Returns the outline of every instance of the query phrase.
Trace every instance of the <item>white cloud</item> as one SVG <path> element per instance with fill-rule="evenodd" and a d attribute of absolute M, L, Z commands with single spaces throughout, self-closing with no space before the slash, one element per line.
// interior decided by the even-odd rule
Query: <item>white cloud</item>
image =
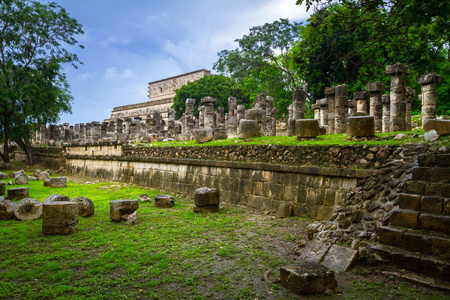
<path fill-rule="evenodd" d="M 118 80 L 123 80 L 135 78 L 133 72 L 129 69 L 127 69 L 120 73 L 120 72 L 116 71 L 118 70 L 114 67 L 110 68 L 107 68 L 105 71 L 105 79 Z"/>
<path fill-rule="evenodd" d="M 90 72 L 86 72 L 86 73 L 81 74 L 77 76 L 78 79 L 82 81 L 85 81 L 94 77 L 95 75 L 95 74 Z"/>

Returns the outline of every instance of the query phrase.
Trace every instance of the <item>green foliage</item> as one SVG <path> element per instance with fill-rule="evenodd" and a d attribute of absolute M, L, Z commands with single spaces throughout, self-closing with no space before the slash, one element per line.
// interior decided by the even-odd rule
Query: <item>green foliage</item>
<path fill-rule="evenodd" d="M 353 92 L 360 90 L 365 90 L 366 83 L 373 81 L 382 81 L 388 86 L 390 78 L 385 73 L 385 67 L 390 64 L 401 62 L 410 66 L 411 70 L 406 83 L 416 90 L 416 95 L 420 93 L 420 86 L 417 82 L 417 76 L 432 71 L 441 74 L 442 82 L 438 90 L 438 102 L 442 110 L 447 110 L 447 105 L 441 101 L 448 97 L 448 46 L 438 31 L 439 25 L 434 22 L 426 23 L 419 21 L 411 23 L 409 27 L 400 27 L 404 25 L 391 18 L 398 18 L 390 11 L 383 9 L 368 9 L 369 2 L 376 5 L 375 1 L 337 1 L 333 4 L 322 6 L 308 19 L 309 23 L 302 27 L 300 31 L 300 41 L 293 47 L 292 51 L 296 58 L 296 70 L 307 83 L 307 90 L 315 101 L 324 97 L 324 87 L 345 83 L 349 87 L 350 97 Z M 417 95 L 413 102 L 413 110 L 420 111 Z M 393 31 L 386 31 L 385 25 L 391 22 L 390 27 L 397 26 Z M 330 1 L 318 1 L 327 5 Z M 391 34 L 400 30 L 403 34 Z M 315 1 L 305 1 L 310 5 Z"/>
<path fill-rule="evenodd" d="M 222 106 L 226 112 L 228 109 L 228 97 L 236 97 L 238 100 L 238 104 L 242 104 L 249 106 L 251 102 L 250 95 L 244 86 L 239 82 L 222 75 L 210 75 L 201 78 L 193 82 L 191 82 L 177 90 L 174 99 L 172 108 L 174 108 L 176 113 L 176 118 L 179 119 L 185 111 L 185 105 L 186 99 L 190 98 L 195 99 L 194 111 L 194 115 L 198 116 L 198 107 L 200 104 L 202 98 L 209 96 L 216 99 L 215 107 Z"/>
<path fill-rule="evenodd" d="M 238 49 L 230 50 L 223 50 L 218 53 L 219 59 L 212 67 L 219 72 L 230 76 L 243 82 L 252 92 L 252 98 L 256 98 L 257 93 L 264 93 L 273 97 L 275 101 L 275 106 L 280 110 L 279 115 L 286 115 L 287 111 L 287 107 L 292 100 L 292 94 L 293 88 L 300 86 L 301 80 L 297 75 L 293 67 L 294 62 L 291 55 L 290 49 L 298 39 L 299 23 L 294 22 L 290 22 L 286 19 L 280 19 L 280 20 L 251 28 L 249 34 L 235 40 L 239 45 Z"/>
<path fill-rule="evenodd" d="M 21 0 L 0 1 L 0 50 L 1 54 L 0 59 L 0 138 L 4 145 L 4 153 L 0 152 L 1 158 L 5 161 L 9 161 L 9 153 L 8 142 L 13 141 L 17 143 L 29 154 L 31 138 L 34 130 L 41 124 L 57 122 L 60 113 L 71 111 L 71 103 L 72 99 L 63 69 L 63 65 L 67 63 L 74 65 L 79 61 L 77 56 L 66 49 L 63 45 L 72 46 L 79 44 L 74 36 L 83 33 L 81 25 L 74 19 L 60 6 L 54 3 L 43 4 L 39 1 Z"/>

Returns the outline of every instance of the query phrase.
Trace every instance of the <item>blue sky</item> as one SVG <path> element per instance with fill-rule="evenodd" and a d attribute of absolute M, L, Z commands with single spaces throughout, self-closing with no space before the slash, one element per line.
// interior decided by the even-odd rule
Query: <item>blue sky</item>
<path fill-rule="evenodd" d="M 187 1 L 165 0 L 126 0 L 66 0 L 57 2 L 84 26 L 85 34 L 77 38 L 86 49 L 72 48 L 84 64 L 77 69 L 67 65 L 65 70 L 74 100 L 72 107 L 73 114 L 62 115 L 59 123 L 85 123 L 93 121 L 102 121 L 110 116 L 113 107 L 147 101 L 147 83 L 153 81 L 200 69 L 212 70 L 212 65 L 217 59 L 217 54 L 220 50 L 237 48 L 234 40 L 248 33 L 249 28 L 282 18 L 298 21 L 305 21 L 309 14 L 304 7 L 294 5 L 297 0 L 191 0 Z"/>

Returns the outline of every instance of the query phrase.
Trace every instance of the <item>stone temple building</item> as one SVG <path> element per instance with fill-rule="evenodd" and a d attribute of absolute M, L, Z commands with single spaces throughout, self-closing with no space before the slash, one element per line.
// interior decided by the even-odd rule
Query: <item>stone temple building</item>
<path fill-rule="evenodd" d="M 133 119 L 134 118 L 141 118 L 142 120 L 146 120 L 148 115 L 152 114 L 153 111 L 159 111 L 163 120 L 164 120 L 167 125 L 168 117 L 168 112 L 173 103 L 173 100 L 176 94 L 176 90 L 189 83 L 211 74 L 210 70 L 203 69 L 183 74 L 160 80 L 148 83 L 148 101 L 143 103 L 121 106 L 113 108 L 110 119 L 105 120 L 106 122 L 127 118 Z"/>

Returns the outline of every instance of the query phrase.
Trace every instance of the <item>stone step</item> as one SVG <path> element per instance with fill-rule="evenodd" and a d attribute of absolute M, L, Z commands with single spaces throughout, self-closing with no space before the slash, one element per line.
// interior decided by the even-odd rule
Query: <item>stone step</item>
<path fill-rule="evenodd" d="M 425 153 L 418 156 L 418 165 L 421 167 L 435 167 L 433 166 L 442 167 L 450 167 L 450 154 L 439 154 L 429 153 Z"/>
<path fill-rule="evenodd" d="M 424 254 L 436 255 L 450 259 L 450 235 L 434 233 L 424 231 L 407 229 L 399 227 L 385 226 L 381 226 L 378 230 L 379 243 L 386 245 Z"/>
<path fill-rule="evenodd" d="M 423 195 L 430 196 L 435 196 L 450 197 L 450 183 L 438 182 L 416 181 L 411 180 L 405 182 L 404 188 L 404 192 L 406 193 Z"/>
<path fill-rule="evenodd" d="M 424 276 L 430 277 L 446 281 L 450 281 L 450 264 L 449 259 L 434 255 L 420 254 L 409 251 L 386 245 L 378 244 L 371 247 L 371 250 L 377 253 L 382 258 L 383 262 L 388 263 L 413 272 L 422 274 Z"/>
<path fill-rule="evenodd" d="M 413 229 L 433 231 L 434 232 L 446 234 L 450 234 L 450 216 L 446 215 L 441 215 L 426 213 L 422 213 L 416 210 L 397 209 L 392 211 L 389 217 L 389 225 L 396 226 Z"/>
<path fill-rule="evenodd" d="M 403 193 L 399 195 L 399 208 L 405 210 L 411 210 L 418 211 L 424 213 L 429 213 L 441 215 L 450 215 L 450 198 L 445 198 L 441 196 L 424 196 L 416 194 L 407 194 Z"/>
<path fill-rule="evenodd" d="M 412 180 L 417 181 L 440 182 L 450 182 L 450 168 L 448 167 L 417 167 L 412 170 Z"/>

